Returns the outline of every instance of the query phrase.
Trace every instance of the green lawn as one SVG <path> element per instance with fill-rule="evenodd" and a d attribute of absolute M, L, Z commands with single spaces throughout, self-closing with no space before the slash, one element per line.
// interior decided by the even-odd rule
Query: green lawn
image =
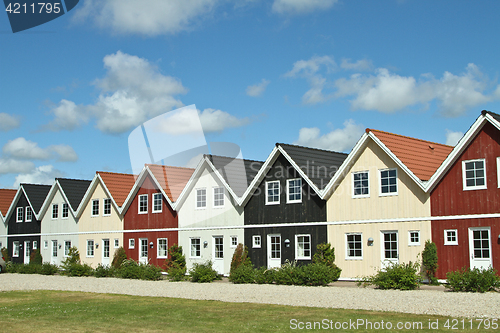
<path fill-rule="evenodd" d="M 414 315 L 385 312 L 298 307 L 244 303 L 228 303 L 216 301 L 196 301 L 192 300 L 74 292 L 46 291 L 38 291 L 26 292 L 17 291 L 13 292 L 0 292 L 0 332 L 7 332 L 124 332 L 271 332 L 294 331 L 313 331 L 306 328 L 307 323 L 321 322 L 325 331 L 348 332 L 395 332 L 399 331 L 410 332 L 450 332 L 444 325 L 449 318 L 436 316 Z M 372 329 L 366 329 L 365 323 L 356 329 L 342 329 L 340 325 L 346 326 L 350 320 L 354 322 L 368 321 L 372 323 Z M 409 325 L 415 322 L 422 322 L 422 329 L 396 329 L 397 322 Z M 386 328 L 389 321 L 393 326 L 391 330 L 374 329 L 383 322 Z M 429 330 L 429 319 L 432 323 L 438 320 L 439 330 Z M 473 321 L 474 330 L 467 329 L 466 331 L 484 331 L 484 329 L 477 330 L 478 321 Z M 467 319 L 464 322 L 466 328 L 471 326 Z M 462 322 L 458 321 L 458 328 L 462 328 Z M 304 329 L 300 329 L 300 325 L 304 325 Z M 335 329 L 336 322 L 339 329 Z M 490 327 L 489 331 L 496 331 Z"/>

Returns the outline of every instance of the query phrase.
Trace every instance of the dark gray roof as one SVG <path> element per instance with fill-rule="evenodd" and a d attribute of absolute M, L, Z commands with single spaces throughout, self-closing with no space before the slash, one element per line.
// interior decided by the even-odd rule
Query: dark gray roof
<path fill-rule="evenodd" d="M 492 116 L 496 121 L 500 122 L 500 115 L 496 113 L 490 111 L 484 110 L 482 112 L 483 115 L 486 115 L 486 113 Z"/>
<path fill-rule="evenodd" d="M 51 188 L 51 185 L 24 184 L 20 184 L 23 188 L 35 214 L 38 214 L 42 206 L 45 199 Z"/>
<path fill-rule="evenodd" d="M 264 162 L 242 159 L 211 155 L 205 155 L 211 162 L 231 188 L 237 196 L 241 197 L 257 174 Z M 243 165 L 244 169 L 241 169 Z"/>
<path fill-rule="evenodd" d="M 284 150 L 315 185 L 321 190 L 325 188 L 325 187 L 338 170 L 345 159 L 347 158 L 348 154 L 331 151 L 293 145 L 278 143 L 275 146 L 280 146 Z"/>
<path fill-rule="evenodd" d="M 88 188 L 91 182 L 87 180 L 83 180 L 60 178 L 56 178 L 65 194 L 70 204 L 74 211 L 76 211 Z"/>

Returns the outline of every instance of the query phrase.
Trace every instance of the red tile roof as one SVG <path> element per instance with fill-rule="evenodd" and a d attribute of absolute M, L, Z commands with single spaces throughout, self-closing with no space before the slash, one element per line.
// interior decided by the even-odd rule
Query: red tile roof
<path fill-rule="evenodd" d="M 423 181 L 429 180 L 454 147 L 446 145 L 418 139 L 390 133 L 372 129 L 367 129 L 366 132 L 371 132 L 395 155 L 420 179 Z"/>
<path fill-rule="evenodd" d="M 187 183 L 191 177 L 195 169 L 190 168 L 178 167 L 167 166 L 151 164 L 146 164 L 164 191 L 166 195 L 170 198 L 172 202 L 176 201 Z"/>
<path fill-rule="evenodd" d="M 110 192 L 117 205 L 121 207 L 135 183 L 135 176 L 131 174 L 127 174 L 107 172 L 98 171 L 95 173 L 99 174 L 105 185 Z"/>
<path fill-rule="evenodd" d="M 17 192 L 17 190 L 11 189 L 0 189 L 0 211 L 4 216 L 6 215 L 11 204 Z"/>

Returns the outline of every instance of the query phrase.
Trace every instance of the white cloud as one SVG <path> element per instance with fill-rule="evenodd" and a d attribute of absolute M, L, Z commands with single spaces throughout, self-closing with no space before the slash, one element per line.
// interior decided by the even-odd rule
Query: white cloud
<path fill-rule="evenodd" d="M 55 178 L 64 176 L 64 173 L 56 169 L 51 165 L 38 166 L 33 172 L 20 174 L 16 176 L 15 181 L 13 185 L 14 189 L 18 187 L 20 183 L 42 184 L 51 185 L 53 184 Z"/>
<path fill-rule="evenodd" d="M 339 0 L 274 0 L 272 11 L 281 14 L 303 14 L 308 13 L 319 10 L 325 10 L 331 8 Z"/>
<path fill-rule="evenodd" d="M 22 161 L 10 158 L 0 158 L 0 174 L 26 173 L 28 173 L 35 169 L 35 166 L 33 162 L 24 160 Z"/>
<path fill-rule="evenodd" d="M 0 131 L 8 131 L 12 129 L 17 128 L 21 125 L 19 119 L 6 113 L 0 113 Z"/>
<path fill-rule="evenodd" d="M 58 155 L 57 160 L 57 161 L 66 162 L 74 162 L 78 160 L 78 156 L 72 147 L 68 145 L 61 144 L 59 145 L 54 145 L 50 146 L 46 149 L 53 152 L 57 155 Z"/>
<path fill-rule="evenodd" d="M 257 97 L 262 95 L 270 82 L 269 80 L 263 79 L 262 80 L 259 84 L 248 86 L 246 90 L 246 94 L 249 96 L 253 97 Z"/>
<path fill-rule="evenodd" d="M 109 29 L 114 33 L 127 34 L 140 34 L 150 36 L 165 34 L 173 34 L 183 31 L 189 30 L 198 25 L 201 20 L 209 15 L 217 4 L 222 0 L 150 0 L 146 2 L 134 0 L 109 0 L 105 1 L 97 0 L 87 0 L 79 8 L 74 16 L 75 20 L 82 22 L 86 20 L 93 20 L 98 27 Z"/>
<path fill-rule="evenodd" d="M 40 148 L 36 142 L 27 140 L 22 137 L 20 137 L 13 140 L 9 140 L 2 149 L 3 153 L 10 158 L 28 160 L 26 159 L 43 160 L 47 160 L 55 158 L 59 161 L 75 161 L 79 158 L 72 147 L 63 144 L 59 145 L 52 145 L 46 148 Z"/>
<path fill-rule="evenodd" d="M 462 137 L 463 137 L 464 133 L 459 131 L 455 132 L 447 129 L 446 132 L 446 145 L 455 146 Z"/>
<path fill-rule="evenodd" d="M 65 130 L 72 130 L 88 122 L 89 117 L 85 108 L 81 106 L 77 106 L 74 102 L 63 99 L 59 103 L 59 104 L 50 111 L 55 117 L 53 121 L 46 125 L 41 128 L 54 131 Z"/>
<path fill-rule="evenodd" d="M 327 134 L 321 135 L 319 128 L 301 128 L 299 132 L 299 138 L 294 143 L 302 146 L 318 148 L 336 151 L 349 151 L 359 139 L 363 133 L 363 128 L 355 123 L 351 118 L 343 123 L 344 128 L 335 129 Z"/>
<path fill-rule="evenodd" d="M 355 62 L 352 62 L 351 59 L 342 59 L 340 66 L 340 68 L 345 69 L 343 70 L 363 71 L 367 71 L 372 70 L 373 66 L 372 62 L 369 60 L 365 59 L 359 60 Z"/>
<path fill-rule="evenodd" d="M 209 108 L 204 110 L 199 115 L 202 126 L 205 133 L 216 132 L 220 132 L 226 128 L 231 128 L 240 127 L 246 125 L 250 123 L 250 119 L 246 118 L 240 119 L 226 112 Z"/>

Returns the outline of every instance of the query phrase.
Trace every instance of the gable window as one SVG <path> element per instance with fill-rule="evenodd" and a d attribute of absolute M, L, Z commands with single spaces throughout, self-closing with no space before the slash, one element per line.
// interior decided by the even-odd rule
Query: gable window
<path fill-rule="evenodd" d="M 17 210 L 16 222 L 23 222 L 23 214 L 24 208 L 22 207 L 18 207 Z"/>
<path fill-rule="evenodd" d="M 310 235 L 295 235 L 296 250 L 295 257 L 296 259 L 309 260 L 311 259 L 311 239 Z"/>
<path fill-rule="evenodd" d="M 92 216 L 98 216 L 99 214 L 99 199 L 96 199 L 92 200 Z"/>
<path fill-rule="evenodd" d="M 53 204 L 52 207 L 52 219 L 57 219 L 58 217 L 58 204 Z"/>
<path fill-rule="evenodd" d="M 200 238 L 191 238 L 190 241 L 190 257 L 196 258 L 201 257 L 201 242 Z"/>
<path fill-rule="evenodd" d="M 104 199 L 103 200 L 103 216 L 110 216 L 111 214 L 111 200 L 110 198 L 106 198 Z"/>
<path fill-rule="evenodd" d="M 296 203 L 301 202 L 302 196 L 302 179 L 298 178 L 299 179 L 293 179 L 287 180 L 287 186 L 288 192 L 287 199 L 287 203 Z"/>
<path fill-rule="evenodd" d="M 89 239 L 88 241 L 87 239 L 87 252 L 86 250 L 87 257 L 93 257 L 94 255 L 94 241 L 93 239 Z"/>
<path fill-rule="evenodd" d="M 458 236 L 457 229 L 446 229 L 448 230 L 444 230 L 444 245 L 458 245 Z"/>
<path fill-rule="evenodd" d="M 412 246 L 420 245 L 420 231 L 416 230 L 411 230 L 413 231 L 409 231 L 409 245 Z"/>
<path fill-rule="evenodd" d="M 259 235 L 253 235 L 252 238 L 252 247 L 255 248 L 261 248 L 261 236 Z"/>
<path fill-rule="evenodd" d="M 26 222 L 31 222 L 32 220 L 32 211 L 30 207 L 28 205 L 25 209 L 25 212 Z"/>
<path fill-rule="evenodd" d="M 362 172 L 358 172 L 352 173 L 353 181 L 353 197 L 369 197 L 369 175 L 368 171 L 364 171 Z"/>
<path fill-rule="evenodd" d="M 462 161 L 463 190 L 487 189 L 486 180 L 485 159 L 479 159 L 477 160 Z"/>
<path fill-rule="evenodd" d="M 397 189 L 397 170 L 395 169 L 388 169 L 386 170 L 380 170 L 380 194 L 381 196 L 388 195 L 392 195 L 397 194 L 398 190 Z"/>
<path fill-rule="evenodd" d="M 160 193 L 154 193 L 153 196 L 153 208 L 152 212 L 155 213 L 162 212 L 162 194 Z"/>
<path fill-rule="evenodd" d="M 206 188 L 196 189 L 196 208 L 205 208 L 206 206 Z"/>
<path fill-rule="evenodd" d="M 12 257 L 19 257 L 20 245 L 19 241 L 14 241 L 13 244 L 13 250 Z"/>
<path fill-rule="evenodd" d="M 238 243 L 238 237 L 236 236 L 231 236 L 231 243 L 230 247 L 234 248 L 237 247 Z"/>
<path fill-rule="evenodd" d="M 167 238 L 159 238 L 157 241 L 157 252 L 158 250 L 157 257 L 160 258 L 167 258 L 168 252 L 167 242 Z"/>
<path fill-rule="evenodd" d="M 277 204 L 281 203 L 280 202 L 280 182 L 278 181 L 268 181 L 270 182 L 266 182 L 266 205 Z"/>
<path fill-rule="evenodd" d="M 135 247 L 135 239 L 129 239 L 129 249 L 134 249 Z"/>
<path fill-rule="evenodd" d="M 69 214 L 69 205 L 67 203 L 63 203 L 62 206 L 62 218 L 68 218 Z"/>
<path fill-rule="evenodd" d="M 346 242 L 347 246 L 346 251 L 346 259 L 362 259 L 362 234 L 360 233 L 349 233 L 351 234 L 346 234 Z"/>
<path fill-rule="evenodd" d="M 217 187 L 213 189 L 214 195 L 214 207 L 223 207 L 224 205 L 224 188 L 222 187 Z"/>
<path fill-rule="evenodd" d="M 68 257 L 69 255 L 70 250 L 71 246 L 71 241 L 65 241 L 64 254 L 65 257 Z"/>
<path fill-rule="evenodd" d="M 144 195 L 139 195 L 139 209 L 138 213 L 141 214 L 146 214 L 148 211 L 148 195 L 146 194 L 142 194 Z"/>

